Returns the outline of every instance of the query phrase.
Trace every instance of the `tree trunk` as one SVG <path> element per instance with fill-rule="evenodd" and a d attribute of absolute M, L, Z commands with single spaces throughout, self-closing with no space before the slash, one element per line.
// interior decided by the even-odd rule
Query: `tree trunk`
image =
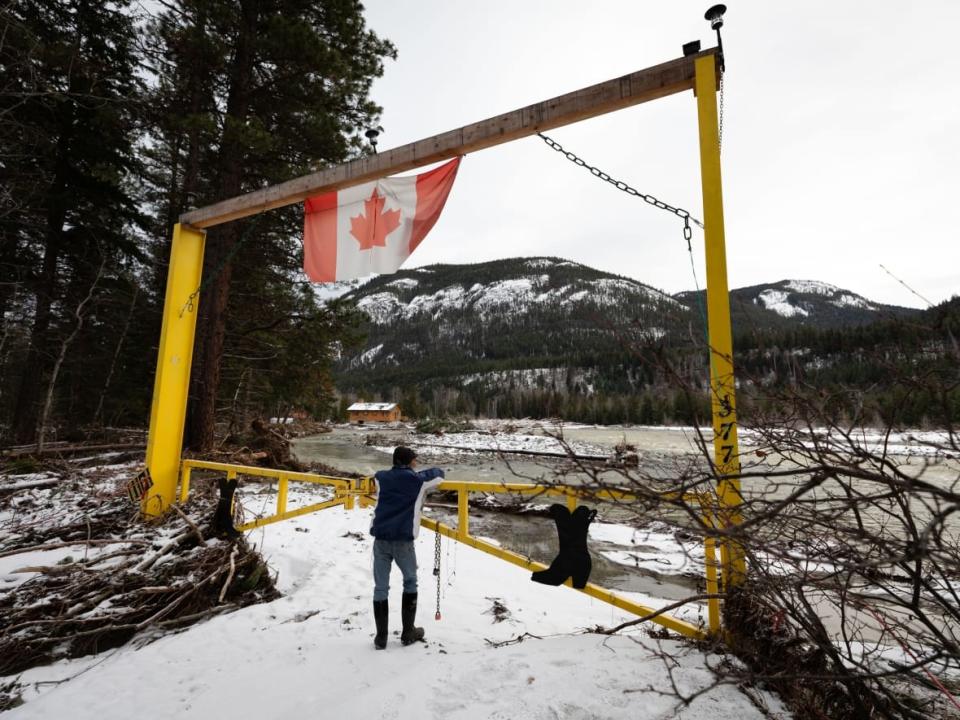
<path fill-rule="evenodd" d="M 49 326 L 52 315 L 51 306 L 57 291 L 57 268 L 62 245 L 63 228 L 66 212 L 62 195 L 66 185 L 59 172 L 47 215 L 47 231 L 41 275 L 37 282 L 35 294 L 36 307 L 31 331 L 29 348 L 25 360 L 14 412 L 13 427 L 14 442 L 22 444 L 34 442 L 37 424 L 37 406 L 40 384 L 49 354 Z"/>
<path fill-rule="evenodd" d="M 101 422 L 102 410 L 106 395 L 109 390 L 120 354 L 122 346 L 128 333 L 135 310 L 139 292 L 139 286 L 134 283 L 134 290 L 131 301 L 130 308 L 112 358 L 111 364 L 102 390 L 98 402 L 92 421 L 95 425 Z"/>
<path fill-rule="evenodd" d="M 220 270 L 214 278 L 209 278 L 208 298 L 201 298 L 201 304 L 207 308 L 201 319 L 199 372 L 194 373 L 194 406 L 191 418 L 190 446 L 201 451 L 212 449 L 214 442 L 217 392 L 219 384 L 233 264 L 227 259 L 230 249 L 239 237 L 237 223 L 231 223 L 214 229 L 207 237 L 207 269 Z M 255 0 L 245 0 L 241 4 L 241 19 L 231 69 L 231 77 L 219 161 L 219 199 L 238 195 L 242 189 L 244 146 L 242 134 L 249 108 L 254 66 L 254 46 L 257 32 L 258 4 Z"/>
<path fill-rule="evenodd" d="M 55 388 L 59 373 L 70 346 L 82 329 L 85 316 L 84 310 L 93 297 L 106 265 L 106 257 L 101 263 L 93 282 L 87 294 L 78 305 L 74 313 L 76 320 L 74 328 L 61 345 L 57 358 L 52 369 L 42 410 L 37 428 L 36 452 L 42 453 L 49 416 L 52 408 Z"/>
<path fill-rule="evenodd" d="M 45 245 L 41 274 L 35 289 L 36 305 L 29 346 L 19 387 L 12 426 L 12 433 L 15 442 L 26 444 L 32 442 L 36 436 L 39 387 L 49 356 L 49 327 L 52 314 L 52 303 L 57 294 L 57 268 L 63 244 L 64 228 L 69 200 L 68 179 L 71 172 L 70 158 L 74 129 L 75 107 L 69 102 L 60 112 L 56 149 L 56 157 L 51 185 L 45 194 L 46 216 Z M 69 91 L 74 92 L 73 79 L 71 75 Z"/>

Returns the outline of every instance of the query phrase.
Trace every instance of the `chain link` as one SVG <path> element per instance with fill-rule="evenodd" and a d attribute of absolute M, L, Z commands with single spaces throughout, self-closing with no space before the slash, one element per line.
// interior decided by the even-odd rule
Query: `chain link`
<path fill-rule="evenodd" d="M 721 69 L 719 85 L 719 103 L 718 126 L 718 153 L 722 153 L 723 124 L 724 118 L 724 81 L 725 75 Z"/>
<path fill-rule="evenodd" d="M 435 533 L 435 538 L 434 561 L 433 573 L 436 579 L 436 607 L 435 620 L 439 621 L 441 619 L 440 604 L 441 589 L 440 585 L 441 541 L 441 535 L 438 527 Z"/>
<path fill-rule="evenodd" d="M 670 205 L 652 195 L 641 192 L 621 180 L 617 180 L 598 168 L 587 163 L 575 154 L 564 149 L 562 145 L 542 133 L 537 133 L 540 138 L 551 148 L 560 153 L 573 163 L 590 171 L 592 175 L 612 185 L 618 189 L 628 194 L 641 199 L 648 204 L 671 213 L 684 220 L 683 238 L 687 241 L 689 249 L 692 236 L 691 221 L 702 229 L 704 224 L 684 209 Z"/>
<path fill-rule="evenodd" d="M 261 212 L 247 227 L 216 267 L 209 274 L 207 278 L 202 278 L 198 287 L 189 296 L 179 312 L 180 319 L 187 312 L 193 312 L 195 308 L 195 300 L 204 288 L 208 287 L 220 274 L 232 260 L 246 241 L 253 235 L 254 231 L 261 223 L 265 216 Z"/>

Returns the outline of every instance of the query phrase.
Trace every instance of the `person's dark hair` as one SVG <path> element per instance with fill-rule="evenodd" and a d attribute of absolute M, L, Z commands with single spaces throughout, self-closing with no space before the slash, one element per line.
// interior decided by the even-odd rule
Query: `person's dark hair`
<path fill-rule="evenodd" d="M 393 462 L 394 466 L 408 466 L 417 456 L 414 450 L 408 447 L 403 446 L 399 446 L 395 448 L 393 455 Z"/>

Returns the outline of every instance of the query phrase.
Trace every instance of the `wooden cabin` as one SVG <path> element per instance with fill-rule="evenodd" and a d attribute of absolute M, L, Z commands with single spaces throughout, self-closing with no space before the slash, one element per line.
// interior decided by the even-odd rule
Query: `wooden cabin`
<path fill-rule="evenodd" d="M 349 422 L 353 423 L 374 422 L 398 422 L 401 418 L 401 410 L 397 403 L 371 403 L 359 402 L 351 405 L 347 408 L 348 418 Z"/>

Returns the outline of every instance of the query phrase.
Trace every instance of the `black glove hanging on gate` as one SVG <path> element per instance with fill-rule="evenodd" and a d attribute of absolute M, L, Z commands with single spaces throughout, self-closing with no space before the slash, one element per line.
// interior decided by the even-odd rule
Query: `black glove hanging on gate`
<path fill-rule="evenodd" d="M 220 495 L 212 522 L 212 530 L 216 536 L 234 538 L 242 534 L 234 528 L 232 511 L 234 494 L 237 487 L 237 478 L 230 479 L 218 478 L 218 484 Z"/>
<path fill-rule="evenodd" d="M 573 580 L 573 588 L 584 589 L 593 566 L 587 547 L 586 541 L 589 524 L 595 519 L 596 511 L 580 505 L 571 513 L 565 505 L 553 504 L 548 510 L 556 523 L 559 542 L 559 552 L 548 569 L 532 573 L 531 579 L 536 582 L 556 586 L 563 584 L 571 576 Z"/>

